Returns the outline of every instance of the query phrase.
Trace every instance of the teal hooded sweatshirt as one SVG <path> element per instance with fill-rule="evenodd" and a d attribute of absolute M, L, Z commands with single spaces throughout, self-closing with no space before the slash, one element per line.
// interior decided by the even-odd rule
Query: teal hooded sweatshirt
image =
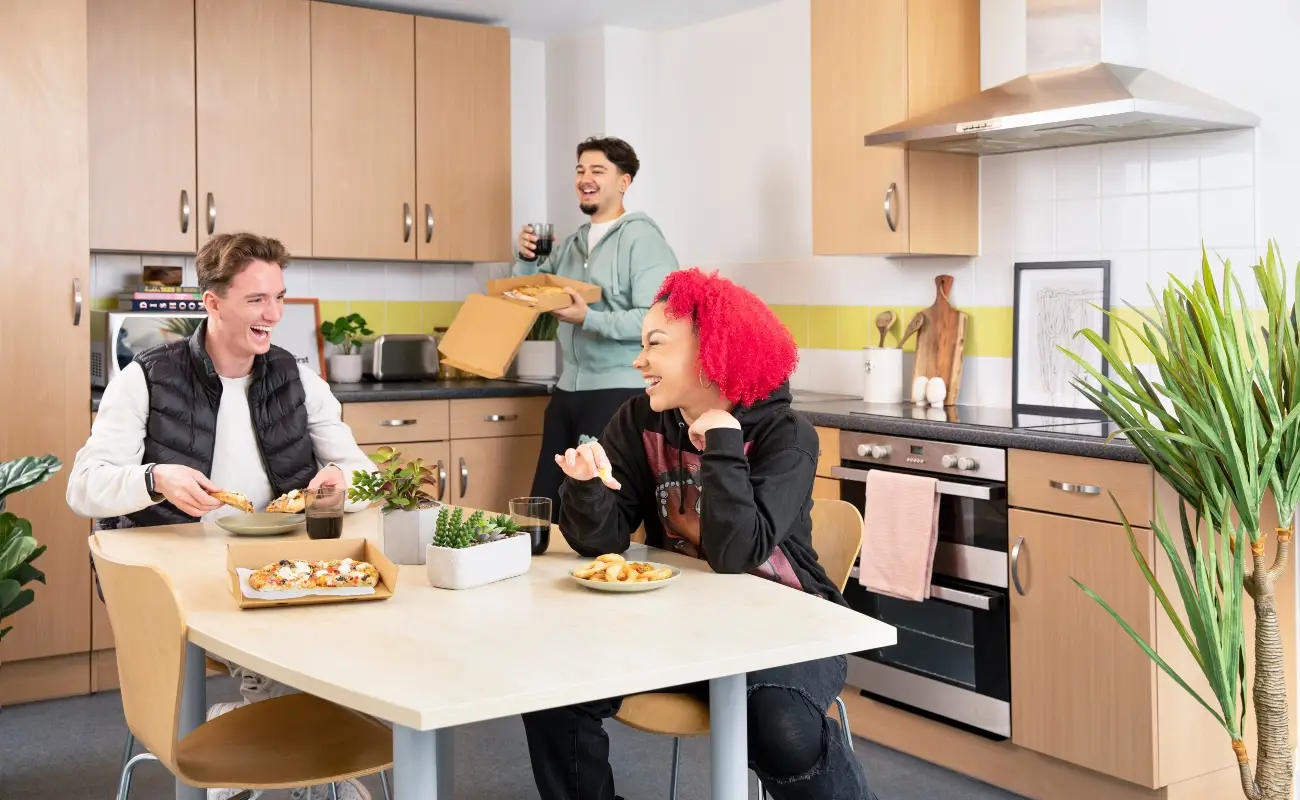
<path fill-rule="evenodd" d="M 564 365 L 556 387 L 567 392 L 619 388 L 637 388 L 645 385 L 642 376 L 631 366 L 641 349 L 642 321 L 666 277 L 679 267 L 674 253 L 652 218 L 641 212 L 629 212 L 620 217 L 596 245 L 592 253 L 587 252 L 587 236 L 591 223 L 584 224 L 554 248 L 551 255 L 541 262 L 516 260 L 511 274 L 518 276 L 546 273 L 598 285 L 602 291 L 602 300 L 591 305 L 582 326 L 560 322 L 558 334 Z"/>

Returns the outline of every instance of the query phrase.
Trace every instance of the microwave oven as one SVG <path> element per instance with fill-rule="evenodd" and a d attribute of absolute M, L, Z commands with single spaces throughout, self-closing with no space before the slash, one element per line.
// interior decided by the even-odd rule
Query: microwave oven
<path fill-rule="evenodd" d="M 206 317 L 206 312 L 126 312 L 97 310 L 90 313 L 91 328 L 90 332 L 91 344 L 90 362 L 92 387 L 103 388 L 142 351 L 159 344 L 188 337 Z"/>

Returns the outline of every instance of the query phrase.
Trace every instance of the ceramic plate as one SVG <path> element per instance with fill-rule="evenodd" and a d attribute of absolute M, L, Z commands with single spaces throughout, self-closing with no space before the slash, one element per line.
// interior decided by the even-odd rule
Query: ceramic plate
<path fill-rule="evenodd" d="M 239 535 L 260 536 L 284 534 L 297 530 L 305 525 L 305 514 L 292 514 L 259 512 L 248 514 L 231 514 L 217 518 L 216 524 L 229 532 Z"/>
<path fill-rule="evenodd" d="M 635 559 L 640 563 L 645 563 L 656 567 L 670 569 L 673 573 L 671 577 L 657 581 L 630 583 L 598 581 L 577 578 L 570 573 L 570 578 L 580 585 L 599 591 L 622 593 L 646 592 L 661 588 L 675 581 L 681 575 L 681 570 L 671 565 Z"/>

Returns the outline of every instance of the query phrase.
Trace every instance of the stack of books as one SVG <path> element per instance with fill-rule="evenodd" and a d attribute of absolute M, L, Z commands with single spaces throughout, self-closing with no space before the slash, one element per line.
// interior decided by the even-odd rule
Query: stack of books
<path fill-rule="evenodd" d="M 118 294 L 118 311 L 148 311 L 152 312 L 171 311 L 200 312 L 204 310 L 201 290 L 196 286 L 163 286 L 140 284 L 132 287 L 128 286 L 126 291 Z"/>

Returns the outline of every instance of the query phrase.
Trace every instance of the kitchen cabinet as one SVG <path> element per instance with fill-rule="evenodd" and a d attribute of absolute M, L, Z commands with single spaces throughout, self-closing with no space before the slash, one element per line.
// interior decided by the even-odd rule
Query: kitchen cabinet
<path fill-rule="evenodd" d="M 416 258 L 415 211 L 416 132 L 414 16 L 323 2 L 311 2 L 311 68 L 313 256 L 327 258 L 410 260 Z"/>
<path fill-rule="evenodd" d="M 476 439 L 459 439 L 451 441 L 450 482 L 447 503 L 498 513 L 507 513 L 510 498 L 529 496 L 541 445 L 541 435 L 516 437 L 500 437 Z"/>
<path fill-rule="evenodd" d="M 195 94 L 195 0 L 86 0 L 88 26 L 84 45 L 88 52 L 89 118 L 90 249 L 136 252 L 195 252 L 197 228 Z"/>
<path fill-rule="evenodd" d="M 0 120 L 5 120 L 0 170 L 0 274 L 13 290 L 0 296 L 0 346 L 8 380 L 0 384 L 0 405 L 7 421 L 0 428 L 0 459 L 53 453 L 66 465 L 46 483 L 8 498 L 6 510 L 30 520 L 36 539 L 48 549 L 36 563 L 47 574 L 47 584 L 33 584 L 34 603 L 4 621 L 13 627 L 0 646 L 0 705 L 36 698 L 81 693 L 88 689 L 87 653 L 90 642 L 90 577 L 86 546 L 87 521 L 74 515 L 64 501 L 67 471 L 88 435 L 89 381 L 89 184 L 90 180 L 87 21 L 101 4 L 77 0 L 46 0 L 0 3 Z"/>
<path fill-rule="evenodd" d="M 249 231 L 277 237 L 295 258 L 312 256 L 312 98 L 311 5 L 310 0 L 196 0 L 193 44 L 195 67 L 198 196 L 195 202 L 199 246 L 215 233 Z"/>
<path fill-rule="evenodd" d="M 974 155 L 908 151 L 900 146 L 864 146 L 864 135 L 979 92 L 979 0 L 811 0 L 811 64 L 813 219 L 813 247 L 816 254 L 897 254 L 978 255 L 979 161 Z"/>
<path fill-rule="evenodd" d="M 434 474 L 437 486 L 433 494 L 436 500 L 443 502 L 452 502 L 447 490 L 451 483 L 451 456 L 450 443 L 446 441 L 405 443 L 394 442 L 384 443 L 375 448 L 389 446 L 400 452 L 404 462 L 422 459 Z"/>
<path fill-rule="evenodd" d="M 510 45 L 509 31 L 505 28 L 427 17 L 415 18 L 416 192 L 418 203 L 418 258 L 423 261 L 512 261 Z"/>
<path fill-rule="evenodd" d="M 841 500 L 840 481 L 833 477 L 831 470 L 840 463 L 840 450 L 839 445 L 840 431 L 834 428 L 816 427 L 819 443 L 819 451 L 813 490 L 813 499 Z"/>

